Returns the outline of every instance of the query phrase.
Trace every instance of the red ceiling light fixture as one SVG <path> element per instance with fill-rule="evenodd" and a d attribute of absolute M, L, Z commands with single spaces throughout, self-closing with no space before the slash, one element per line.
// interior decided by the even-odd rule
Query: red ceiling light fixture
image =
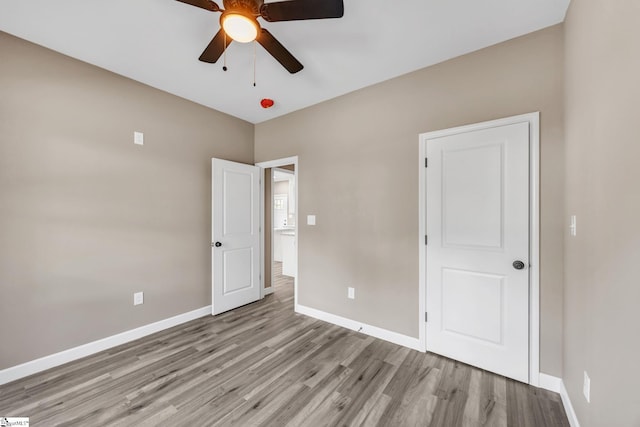
<path fill-rule="evenodd" d="M 274 102 L 273 100 L 268 98 L 265 98 L 260 101 L 260 105 L 265 109 L 271 108 L 274 104 Z"/>

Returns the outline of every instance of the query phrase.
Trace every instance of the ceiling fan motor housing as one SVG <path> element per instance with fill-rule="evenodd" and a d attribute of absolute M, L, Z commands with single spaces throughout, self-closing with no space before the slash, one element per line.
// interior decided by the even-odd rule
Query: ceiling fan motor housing
<path fill-rule="evenodd" d="M 224 7 L 227 11 L 244 12 L 254 16 L 260 16 L 260 9 L 263 3 L 263 0 L 224 0 L 223 3 Z"/>

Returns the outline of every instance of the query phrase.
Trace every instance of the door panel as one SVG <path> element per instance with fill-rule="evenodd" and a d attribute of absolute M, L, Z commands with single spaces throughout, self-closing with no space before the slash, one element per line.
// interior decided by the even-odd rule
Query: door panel
<path fill-rule="evenodd" d="M 254 254 L 252 248 L 243 248 L 241 249 L 224 251 L 224 260 L 223 269 L 224 273 L 223 284 L 223 297 L 235 292 L 248 289 L 252 287 L 252 271 Z"/>
<path fill-rule="evenodd" d="M 240 173 L 235 171 L 224 169 L 223 172 L 224 198 L 223 221 L 223 237 L 243 236 L 251 236 L 254 224 L 252 220 L 254 205 L 252 195 L 253 191 L 252 184 L 252 175 L 250 171 Z"/>
<path fill-rule="evenodd" d="M 503 343 L 503 330 L 504 308 L 503 293 L 504 277 L 495 275 L 448 269 L 443 269 L 442 282 L 443 299 L 442 306 L 442 328 L 444 332 L 463 335 L 467 337 L 490 343 L 499 344 Z"/>
<path fill-rule="evenodd" d="M 442 173 L 443 223 L 444 245 L 450 247 L 502 248 L 502 240 L 503 187 L 502 178 L 502 144 L 477 147 L 469 147 L 456 150 L 443 150 L 442 155 Z"/>
<path fill-rule="evenodd" d="M 212 313 L 217 314 L 258 300 L 261 296 L 259 278 L 260 243 L 259 236 L 259 167 L 217 159 L 212 159 Z"/>
<path fill-rule="evenodd" d="M 426 174 L 427 203 L 426 216 L 428 243 L 426 250 L 426 294 L 429 317 L 426 330 L 428 350 L 522 381 L 528 382 L 529 310 L 529 269 L 515 270 L 511 263 L 520 259 L 528 266 L 529 247 L 529 123 L 519 123 L 427 140 L 427 153 L 429 163 Z"/>

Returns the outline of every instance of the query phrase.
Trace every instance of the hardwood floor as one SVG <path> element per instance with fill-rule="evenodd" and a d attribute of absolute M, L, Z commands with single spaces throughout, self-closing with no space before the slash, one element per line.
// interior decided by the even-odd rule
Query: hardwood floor
<path fill-rule="evenodd" d="M 215 317 L 207 316 L 150 336 L 0 387 L 0 416 L 29 416 L 32 426 L 361 426 L 497 426 L 536 427 L 569 425 L 558 394 L 538 389 L 429 353 L 425 354 L 293 313 L 293 287 L 291 279 L 281 277 L 275 281 L 275 292 L 261 301 Z"/>

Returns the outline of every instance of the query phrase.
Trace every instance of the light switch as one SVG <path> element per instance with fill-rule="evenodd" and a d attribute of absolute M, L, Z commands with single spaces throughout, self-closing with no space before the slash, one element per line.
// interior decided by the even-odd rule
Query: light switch
<path fill-rule="evenodd" d="M 571 215 L 570 220 L 570 235 L 572 236 L 576 236 L 577 234 L 577 222 L 576 215 Z"/>
<path fill-rule="evenodd" d="M 141 132 L 134 131 L 134 144 L 139 145 L 143 145 L 144 143 L 144 134 Z"/>
<path fill-rule="evenodd" d="M 316 225 L 316 216 L 314 215 L 307 215 L 307 225 Z"/>

